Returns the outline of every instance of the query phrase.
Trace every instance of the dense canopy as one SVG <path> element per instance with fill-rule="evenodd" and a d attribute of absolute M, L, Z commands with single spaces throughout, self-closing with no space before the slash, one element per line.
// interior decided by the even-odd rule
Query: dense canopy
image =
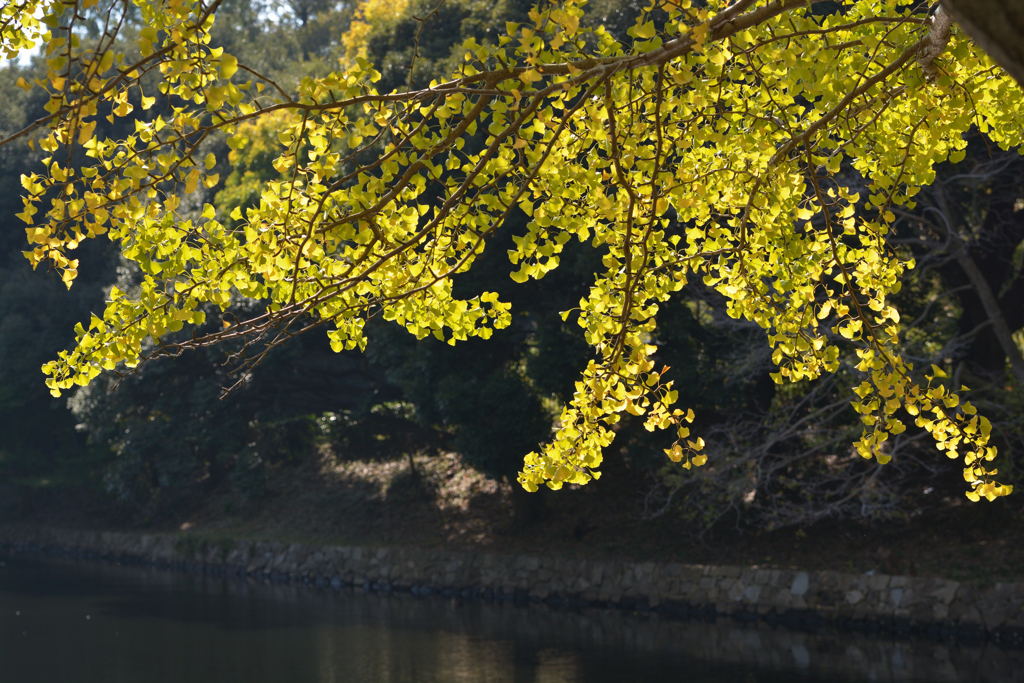
<path fill-rule="evenodd" d="M 907 419 L 931 433 L 940 451 L 963 460 L 971 500 L 1008 494 L 991 464 L 990 426 L 939 367 L 916 368 L 901 356 L 901 318 L 889 300 L 913 262 L 889 242 L 891 224 L 934 177 L 935 164 L 965 157 L 965 133 L 975 127 L 1005 150 L 1022 144 L 1024 117 L 1020 87 L 928 5 L 885 0 L 672 1 L 647 6 L 623 43 L 602 28 L 585 29 L 583 1 L 540 5 L 491 45 L 467 40 L 463 61 L 449 79 L 414 88 L 415 60 L 407 88 L 378 93 L 379 72 L 362 55 L 290 92 L 211 43 L 218 1 L 134 0 L 142 25 L 124 53 L 113 49 L 130 8 L 127 2 L 24 0 L 2 9 L 2 54 L 9 59 L 42 41 L 49 70 L 48 77 L 19 85 L 49 92 L 47 115 L 1 143 L 28 137 L 47 154 L 42 167 L 22 177 L 30 262 L 56 268 L 70 287 L 80 265 L 73 252 L 87 239 L 106 234 L 143 273 L 138 290 L 112 289 L 104 312 L 77 328 L 77 345 L 43 367 L 54 395 L 119 367 L 133 368 L 149 358 L 229 341 L 279 343 L 310 327 L 325 325 L 334 350 L 365 348 L 365 321 L 376 316 L 453 344 L 509 325 L 511 308 L 492 291 L 461 299 L 453 297 L 453 280 L 476 263 L 497 227 L 517 210 L 530 217 L 510 254 L 513 281 L 545 277 L 573 238 L 599 249 L 603 263 L 572 315 L 594 351 L 547 444 L 527 456 L 519 481 L 528 490 L 595 478 L 622 412 L 643 416 L 647 430 L 672 429 L 666 455 L 688 467 L 706 462 L 702 439 L 688 432 L 694 416 L 651 357 L 659 304 L 695 279 L 726 297 L 729 316 L 754 321 L 767 331 L 779 384 L 835 372 L 842 345 L 855 347 L 863 377 L 853 402 L 864 426 L 855 450 L 884 464 L 889 436 L 905 431 Z M 197 189 L 217 186 L 222 160 L 208 149 L 219 136 L 235 151 L 269 144 L 277 176 L 248 207 L 194 206 Z M 260 310 L 246 319 L 206 320 L 210 303 L 224 311 L 241 297 L 261 302 Z M 121 140 L 103 136 L 98 123 L 134 116 L 134 132 Z M 247 369 L 262 357 L 243 348 L 234 361 Z"/>

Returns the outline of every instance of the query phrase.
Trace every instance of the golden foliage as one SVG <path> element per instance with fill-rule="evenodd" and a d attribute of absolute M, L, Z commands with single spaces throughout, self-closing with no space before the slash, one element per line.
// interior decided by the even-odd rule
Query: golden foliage
<path fill-rule="evenodd" d="M 91 2 L 41 2 L 49 75 L 30 86 L 49 92 L 48 117 L 10 138 L 31 135 L 47 154 L 42 171 L 23 176 L 25 211 L 32 265 L 49 262 L 72 284 L 78 263 L 68 255 L 85 239 L 106 233 L 144 273 L 138 294 L 113 289 L 105 312 L 77 329 L 77 346 L 43 368 L 54 395 L 121 363 L 131 367 L 152 356 L 234 339 L 283 341 L 294 328 L 327 323 L 335 350 L 365 347 L 364 321 L 378 313 L 420 337 L 432 335 L 452 343 L 509 325 L 510 307 L 491 292 L 464 301 L 452 297 L 452 276 L 471 268 L 495 227 L 517 207 L 532 218 L 510 255 L 516 282 L 556 269 L 563 246 L 574 237 L 605 251 L 603 268 L 578 306 L 578 320 L 595 352 L 549 444 L 527 456 L 519 481 L 530 490 L 595 479 L 622 412 L 644 416 L 648 430 L 673 429 L 677 438 L 665 453 L 688 466 L 704 463 L 703 440 L 687 438 L 692 412 L 676 408 L 677 393 L 655 365 L 650 341 L 660 303 L 695 277 L 727 297 L 729 314 L 756 322 L 767 331 L 780 383 L 814 378 L 837 369 L 840 344 L 856 346 L 864 379 L 853 402 L 865 426 L 856 450 L 884 463 L 886 439 L 904 430 L 908 413 L 950 458 L 964 457 L 971 499 L 1009 494 L 984 465 L 994 457 L 987 421 L 934 371 L 922 380 L 900 354 L 900 315 L 887 300 L 910 267 L 886 242 L 895 206 L 913 207 L 917 189 L 934 179 L 933 164 L 963 158 L 963 132 L 975 124 L 1002 148 L 1021 145 L 1024 111 L 1019 87 L 957 33 L 925 72 L 916 57 L 929 40 L 924 14 L 892 0 L 862 0 L 828 16 L 817 16 L 808 0 L 712 0 L 700 9 L 683 0 L 647 7 L 623 45 L 602 28 L 582 30 L 583 2 L 572 0 L 534 10 L 494 45 L 464 43 L 465 59 L 450 79 L 412 92 L 377 93 L 378 74 L 363 56 L 365 26 L 396 5 L 368 1 L 345 42 L 353 64 L 286 93 L 209 42 L 215 8 L 193 0 L 135 0 L 145 20 L 136 58 L 114 53 L 108 36 L 88 48 L 77 40 L 74 10 Z M 273 115 L 280 151 L 273 163 L 281 178 L 264 183 L 258 200 L 227 229 L 211 204 L 198 216 L 181 215 L 182 197 L 217 185 L 216 160 L 196 158 L 201 143 L 216 132 L 238 153 L 250 146 L 253 126 Z M 205 323 L 204 305 L 226 307 L 238 296 L 266 302 L 262 315 L 173 343 L 168 334 Z M 167 101 L 158 114 L 134 118 L 134 133 L 121 141 L 95 136 L 96 117 L 125 118 L 152 106 L 157 96 Z M 24 48 L 34 28 L 4 23 L 3 48 L 9 56 Z M 867 197 L 854 194 L 837 179 L 843 168 L 857 171 L 868 183 Z M 159 93 L 140 92 L 145 74 L 159 74 Z M 71 163 L 74 150 L 85 151 L 86 164 Z"/>

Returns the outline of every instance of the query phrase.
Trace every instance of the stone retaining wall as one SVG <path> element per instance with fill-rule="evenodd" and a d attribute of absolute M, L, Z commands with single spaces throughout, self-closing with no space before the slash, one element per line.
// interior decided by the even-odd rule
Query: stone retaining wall
<path fill-rule="evenodd" d="M 246 576 L 276 582 L 308 582 L 333 586 L 354 585 L 386 592 L 396 591 L 495 600 L 540 601 L 555 605 L 608 607 L 696 616 L 728 615 L 807 625 L 826 623 L 869 630 L 916 631 L 1024 645 L 1024 583 L 972 584 L 946 579 L 715 566 L 504 555 L 409 548 L 320 546 L 271 542 L 247 542 L 177 534 L 146 534 L 36 528 L 0 525 L 0 544 L 12 549 L 44 549 L 189 568 L 215 574 Z"/>

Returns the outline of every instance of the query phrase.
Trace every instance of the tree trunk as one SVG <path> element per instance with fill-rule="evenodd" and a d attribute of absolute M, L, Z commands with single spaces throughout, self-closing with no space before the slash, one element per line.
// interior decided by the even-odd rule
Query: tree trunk
<path fill-rule="evenodd" d="M 951 230 L 950 234 L 955 258 L 974 288 L 992 325 L 996 337 L 1011 366 L 1014 375 L 1020 385 L 1024 387 L 1024 358 L 1012 337 L 1012 333 L 1003 315 L 998 299 L 986 279 L 957 236 Z"/>
<path fill-rule="evenodd" d="M 956 22 L 992 59 L 1006 70 L 1020 84 L 1024 85 L 1024 0 L 942 0 L 943 8 L 950 13 Z"/>

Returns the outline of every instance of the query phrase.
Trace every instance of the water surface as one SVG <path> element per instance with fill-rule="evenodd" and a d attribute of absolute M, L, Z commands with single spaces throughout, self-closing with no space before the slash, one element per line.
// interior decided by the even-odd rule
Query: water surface
<path fill-rule="evenodd" d="M 741 683 L 904 681 L 974 681 L 990 683 L 1024 682 L 1024 654 L 988 646 L 969 647 L 921 640 L 897 641 L 846 633 L 799 633 L 764 625 L 747 627 L 730 622 L 675 621 L 626 615 L 618 612 L 552 610 L 542 605 L 484 604 L 396 594 L 390 596 L 194 576 L 177 572 L 23 557 L 1 558 L 0 575 L 0 682 L 159 683 L 614 683 L 664 682 Z"/>

